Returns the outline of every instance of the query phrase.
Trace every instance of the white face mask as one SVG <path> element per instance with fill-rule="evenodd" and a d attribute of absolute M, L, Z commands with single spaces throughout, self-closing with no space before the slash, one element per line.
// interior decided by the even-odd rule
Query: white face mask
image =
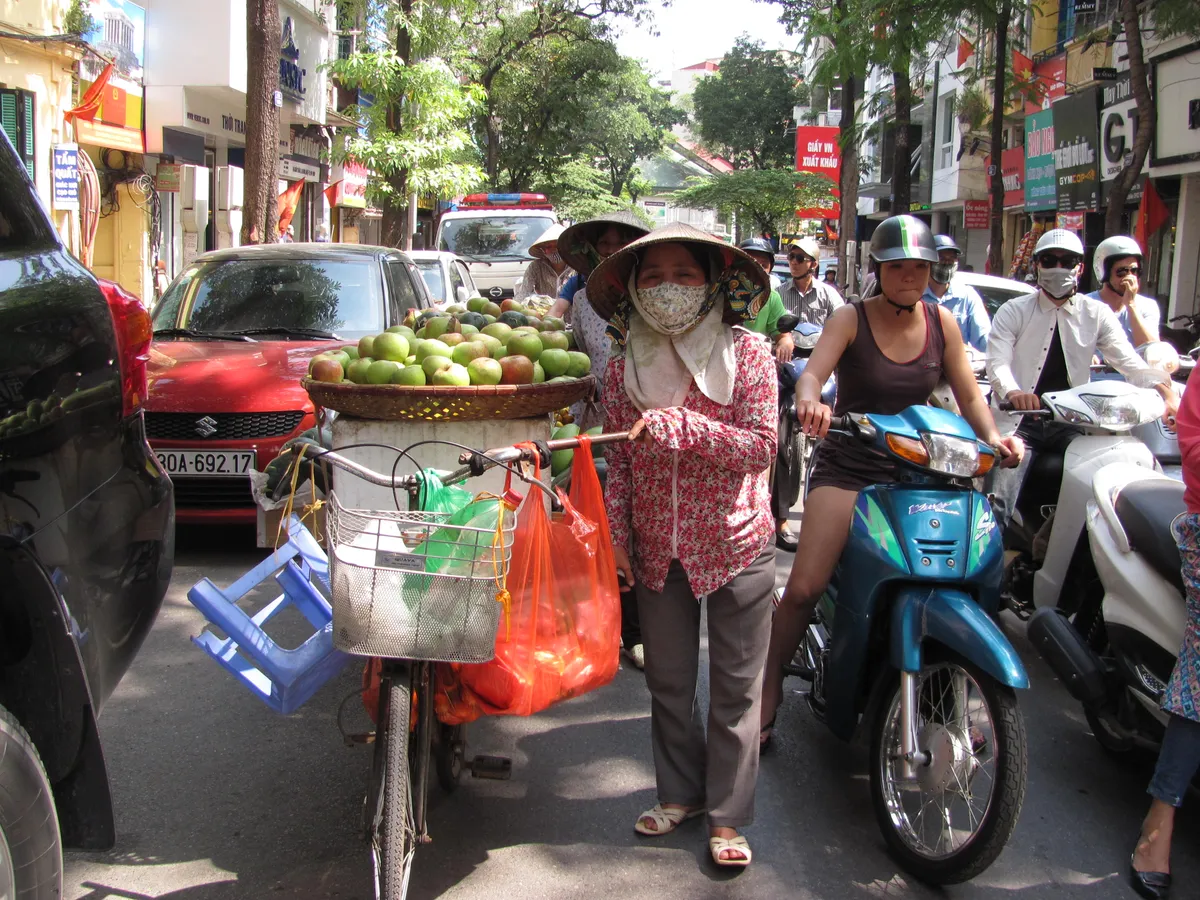
<path fill-rule="evenodd" d="M 1077 287 L 1077 281 L 1074 269 L 1062 268 L 1040 268 L 1038 272 L 1038 284 L 1048 295 L 1056 299 L 1063 299 L 1074 293 Z"/>
<path fill-rule="evenodd" d="M 549 251 L 545 253 L 545 260 L 553 265 L 559 265 L 563 262 L 560 254 L 556 251 Z"/>
<path fill-rule="evenodd" d="M 664 282 L 656 286 L 638 289 L 636 306 L 651 327 L 662 334 L 680 334 L 697 324 L 697 317 L 707 295 L 708 288 L 706 284 L 691 286 Z"/>

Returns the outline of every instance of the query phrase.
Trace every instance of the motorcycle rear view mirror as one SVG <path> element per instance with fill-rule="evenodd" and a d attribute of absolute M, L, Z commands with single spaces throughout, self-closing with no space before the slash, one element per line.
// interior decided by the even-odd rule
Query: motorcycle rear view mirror
<path fill-rule="evenodd" d="M 777 320 L 777 329 L 780 334 L 791 332 L 798 326 L 800 321 L 796 314 L 786 313 Z"/>

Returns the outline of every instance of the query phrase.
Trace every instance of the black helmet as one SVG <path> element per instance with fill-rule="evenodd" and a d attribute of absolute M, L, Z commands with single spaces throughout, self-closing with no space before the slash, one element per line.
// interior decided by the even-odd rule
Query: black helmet
<path fill-rule="evenodd" d="M 887 218 L 876 228 L 870 243 L 870 257 L 877 262 L 884 262 L 909 259 L 922 260 L 936 264 L 939 260 L 934 238 L 928 226 L 920 220 L 910 215 L 900 215 Z"/>
<path fill-rule="evenodd" d="M 757 253 L 771 256 L 773 260 L 775 253 L 773 246 L 767 241 L 761 238 L 752 238 L 743 242 L 739 247 L 742 251 L 749 253 Z"/>
<path fill-rule="evenodd" d="M 942 234 L 934 235 L 935 246 L 937 251 L 952 251 L 961 256 L 962 250 L 951 236 Z"/>

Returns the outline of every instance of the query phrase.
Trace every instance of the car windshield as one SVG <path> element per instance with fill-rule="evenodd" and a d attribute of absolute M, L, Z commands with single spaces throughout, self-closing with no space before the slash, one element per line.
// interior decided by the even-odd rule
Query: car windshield
<path fill-rule="evenodd" d="M 184 328 L 200 332 L 220 334 L 271 328 L 319 330 L 347 337 L 379 332 L 384 329 L 381 278 L 378 263 L 370 257 L 353 260 L 317 259 L 274 260 L 260 259 L 214 260 L 191 266 L 175 281 L 163 297 L 154 313 L 154 330 Z M 256 339 L 271 339 L 269 333 Z"/>
<path fill-rule="evenodd" d="M 1020 290 L 1012 288 L 977 284 L 972 285 L 981 296 L 990 317 L 994 317 L 996 313 L 1003 304 L 1011 299 L 1028 294 L 1032 290 Z"/>
<path fill-rule="evenodd" d="M 436 303 L 440 303 L 446 299 L 442 266 L 438 260 L 416 260 L 416 265 L 426 285 L 432 299 Z"/>
<path fill-rule="evenodd" d="M 528 257 L 528 248 L 554 223 L 553 217 L 515 216 L 496 215 L 461 219 L 448 219 L 443 223 L 439 249 L 474 259 L 520 259 Z"/>

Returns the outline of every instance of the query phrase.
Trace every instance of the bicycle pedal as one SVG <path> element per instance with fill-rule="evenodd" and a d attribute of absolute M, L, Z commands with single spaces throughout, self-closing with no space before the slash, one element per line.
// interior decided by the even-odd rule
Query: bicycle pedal
<path fill-rule="evenodd" d="M 504 757 L 483 755 L 476 755 L 469 761 L 469 767 L 472 777 L 499 780 L 509 780 L 512 773 L 512 759 Z"/>
<path fill-rule="evenodd" d="M 376 732 L 372 731 L 371 732 L 344 734 L 343 738 L 345 746 L 349 747 L 353 747 L 357 745 L 366 745 L 375 743 L 376 737 Z"/>

